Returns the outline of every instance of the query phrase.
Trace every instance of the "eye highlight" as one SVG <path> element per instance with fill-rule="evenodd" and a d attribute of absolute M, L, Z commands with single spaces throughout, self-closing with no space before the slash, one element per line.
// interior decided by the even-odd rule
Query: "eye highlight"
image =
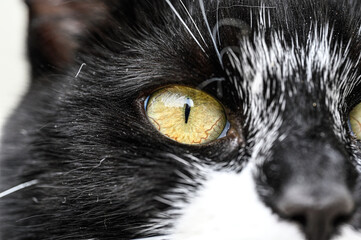
<path fill-rule="evenodd" d="M 350 113 L 349 115 L 349 119 L 350 127 L 355 137 L 359 140 L 361 140 L 361 103 L 357 104 Z"/>
<path fill-rule="evenodd" d="M 209 95 L 201 91 L 189 87 L 179 86 L 172 86 L 160 90 L 152 94 L 146 104 L 146 113 L 151 123 L 164 135 L 178 142 L 185 144 L 202 144 L 211 142 L 219 138 L 227 127 L 227 119 L 223 107 L 219 102 Z"/>

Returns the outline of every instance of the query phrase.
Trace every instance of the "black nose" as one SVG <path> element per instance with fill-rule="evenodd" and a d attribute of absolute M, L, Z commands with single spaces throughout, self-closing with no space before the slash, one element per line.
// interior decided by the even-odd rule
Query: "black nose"
<path fill-rule="evenodd" d="M 330 183 L 317 191 L 314 191 L 314 187 L 298 185 L 295 185 L 287 187 L 278 202 L 277 207 L 280 215 L 297 222 L 301 225 L 306 235 L 308 240 L 328 240 L 338 225 L 347 220 L 350 216 L 354 207 L 354 201 L 349 191 L 343 186 L 339 184 L 334 184 Z"/>

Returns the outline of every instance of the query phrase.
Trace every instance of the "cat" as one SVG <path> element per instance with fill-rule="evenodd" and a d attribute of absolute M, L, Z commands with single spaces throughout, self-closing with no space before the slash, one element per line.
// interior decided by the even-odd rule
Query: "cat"
<path fill-rule="evenodd" d="M 357 127 L 361 85 L 361 2 L 357 0 L 132 0 L 26 0 L 29 9 L 28 54 L 31 65 L 31 83 L 27 93 L 5 127 L 1 154 L 0 177 L 0 235 L 2 240 L 36 239 L 139 240 L 332 240 L 361 240 L 361 195 L 359 174 L 361 169 L 361 147 Z"/>

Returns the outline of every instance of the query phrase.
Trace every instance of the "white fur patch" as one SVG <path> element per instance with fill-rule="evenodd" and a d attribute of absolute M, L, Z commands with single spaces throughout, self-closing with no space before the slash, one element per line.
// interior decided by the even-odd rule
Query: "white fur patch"
<path fill-rule="evenodd" d="M 351 227 L 344 227 L 341 232 L 341 235 L 337 237 L 334 238 L 334 240 L 361 240 L 361 232 L 357 232 L 357 231 L 352 229 Z"/>
<path fill-rule="evenodd" d="M 178 219 L 170 222 L 166 221 L 162 223 L 158 222 L 158 227 L 164 226 L 162 235 L 145 238 L 135 239 L 132 240 L 291 240 L 306 240 L 304 236 L 297 225 L 281 219 L 270 211 L 259 198 L 253 176 L 254 165 L 249 164 L 240 174 L 233 172 L 219 172 L 209 169 L 209 173 L 202 188 L 189 200 L 189 204 L 177 201 L 171 204 L 180 207 L 176 212 L 180 215 Z M 361 240 L 361 232 L 354 231 L 350 226 L 346 226 L 341 229 L 341 235 L 333 238 L 332 240 Z M 173 226 L 170 230 L 165 227 L 172 222 Z M 179 192 L 188 191 L 184 189 L 179 189 Z"/>
<path fill-rule="evenodd" d="M 263 240 L 267 239 L 288 240 L 304 240 L 303 236 L 296 225 L 291 224 L 281 220 L 275 215 L 261 202 L 256 191 L 252 173 L 252 168 L 250 164 L 239 174 L 232 172 L 220 172 L 212 171 L 210 175 L 202 188 L 194 199 L 190 200 L 190 204 L 185 208 L 182 216 L 178 219 L 172 232 L 172 240 L 218 240 L 222 239 L 229 240 Z"/>

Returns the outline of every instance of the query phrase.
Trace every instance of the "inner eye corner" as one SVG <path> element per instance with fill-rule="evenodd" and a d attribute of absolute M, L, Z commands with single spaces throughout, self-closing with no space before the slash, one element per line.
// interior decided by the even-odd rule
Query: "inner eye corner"
<path fill-rule="evenodd" d="M 148 96 L 144 98 L 143 103 L 145 113 L 147 110 L 147 105 L 149 101 L 151 95 L 148 95 Z"/>
<path fill-rule="evenodd" d="M 148 119 L 157 130 L 165 136 L 179 143 L 189 145 L 203 145 L 214 141 L 218 139 L 226 137 L 230 126 L 225 108 L 221 102 L 207 93 L 194 88 L 178 85 L 164 87 L 155 91 L 144 98 L 143 106 L 146 115 Z"/>

